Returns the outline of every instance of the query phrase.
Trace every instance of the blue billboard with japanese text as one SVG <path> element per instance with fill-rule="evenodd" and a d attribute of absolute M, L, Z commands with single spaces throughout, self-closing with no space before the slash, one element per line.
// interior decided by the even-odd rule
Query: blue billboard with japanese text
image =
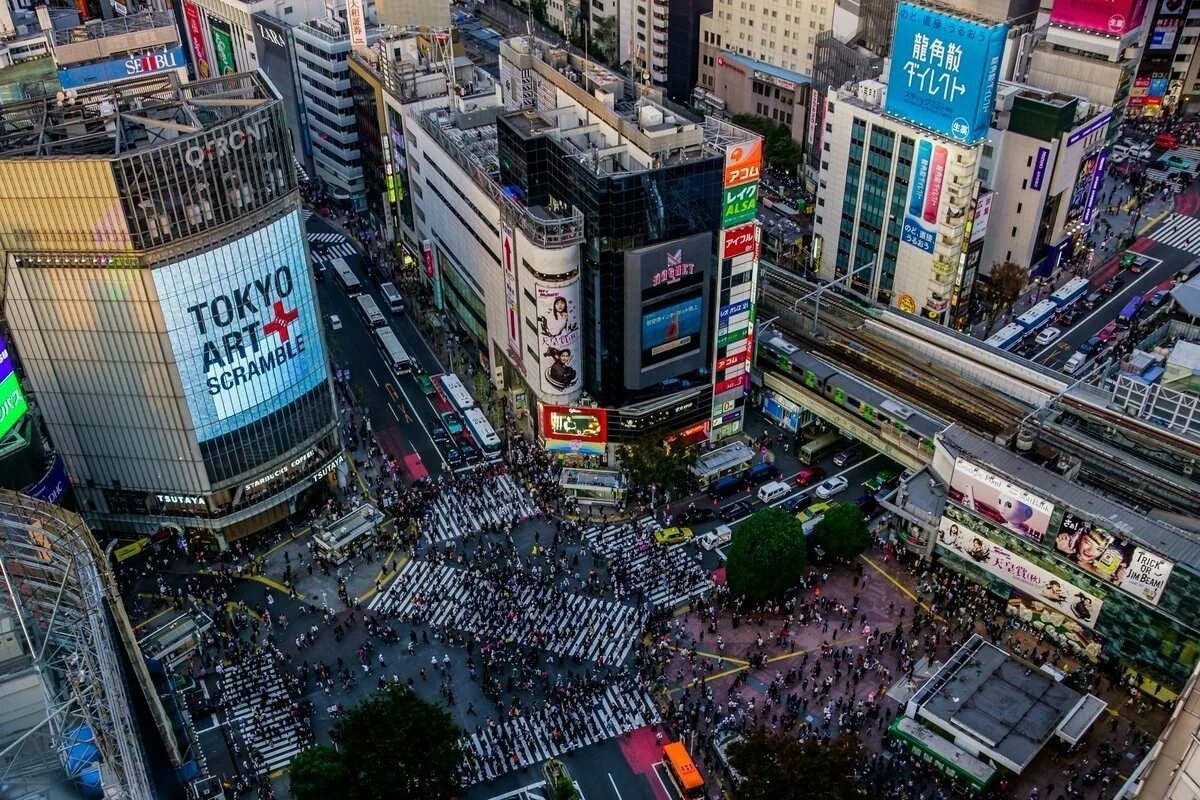
<path fill-rule="evenodd" d="M 1007 24 L 984 24 L 902 1 L 897 9 L 892 58 L 885 104 L 885 112 L 960 142 L 973 144 L 987 137 L 1008 28 Z"/>

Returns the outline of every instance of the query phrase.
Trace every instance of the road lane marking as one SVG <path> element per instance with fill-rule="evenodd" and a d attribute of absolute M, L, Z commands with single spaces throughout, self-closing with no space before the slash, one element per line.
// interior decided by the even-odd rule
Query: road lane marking
<path fill-rule="evenodd" d="M 380 385 L 379 381 L 373 373 L 370 368 L 367 369 L 368 373 L 377 387 L 381 386 Z"/>
<path fill-rule="evenodd" d="M 388 402 L 388 408 L 392 413 L 395 420 L 399 423 L 399 417 L 393 404 Z"/>
<path fill-rule="evenodd" d="M 605 773 L 607 774 L 613 789 L 614 793 L 618 800 L 623 800 L 623 799 L 618 789 L 614 779 L 611 773 Z"/>

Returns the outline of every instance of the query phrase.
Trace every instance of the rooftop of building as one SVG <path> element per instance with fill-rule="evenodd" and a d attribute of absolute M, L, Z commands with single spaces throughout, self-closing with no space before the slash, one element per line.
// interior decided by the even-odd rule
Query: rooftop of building
<path fill-rule="evenodd" d="M 750 70 L 760 72 L 768 76 L 790 82 L 798 85 L 807 85 L 811 83 L 811 77 L 765 62 L 761 61 L 727 50 L 722 50 L 722 57 L 730 59 Z"/>
<path fill-rule="evenodd" d="M 913 696 L 909 702 L 910 712 L 919 709 L 919 717 L 957 735 L 966 735 L 1022 771 L 1055 735 L 1084 699 L 1083 695 L 986 641 L 976 634 L 963 644 Z"/>
<path fill-rule="evenodd" d="M 1200 571 L 1200 543 L 1179 530 L 1107 498 L 1031 461 L 1025 457 L 954 424 L 939 434 L 940 446 L 948 447 L 955 455 L 960 455 L 987 467 L 1025 487 L 1032 493 L 1064 506 L 1077 516 L 1083 516 L 1103 526 L 1108 530 L 1170 559 L 1177 565 Z"/>
<path fill-rule="evenodd" d="M 171 145 L 178 139 L 226 124 L 277 100 L 272 90 L 255 72 L 239 73 L 182 84 L 173 70 L 144 77 L 73 90 L 0 106 L 0 159 L 54 157 L 109 158 Z"/>
<path fill-rule="evenodd" d="M 176 25 L 173 13 L 169 11 L 159 11 L 150 10 L 116 17 L 107 20 L 101 19 L 90 20 L 81 25 L 66 29 L 54 31 L 54 45 L 59 46 L 132 34 L 137 32 L 165 28 L 175 29 Z"/>

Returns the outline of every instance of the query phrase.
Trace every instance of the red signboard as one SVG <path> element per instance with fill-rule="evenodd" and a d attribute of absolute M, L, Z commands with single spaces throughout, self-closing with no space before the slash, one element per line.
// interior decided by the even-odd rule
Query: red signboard
<path fill-rule="evenodd" d="M 714 386 L 714 396 L 718 396 L 726 392 L 744 388 L 748 373 L 743 373 L 735 377 L 720 381 Z"/>
<path fill-rule="evenodd" d="M 748 351 L 744 350 L 735 354 L 718 359 L 715 368 L 717 372 L 721 372 L 747 360 L 748 356 Z"/>
<path fill-rule="evenodd" d="M 200 79 L 205 79 L 211 77 L 211 71 L 199 8 L 190 0 L 184 0 L 183 7 L 186 28 L 191 45 L 197 74 Z"/>
<path fill-rule="evenodd" d="M 748 223 L 723 231 L 722 259 L 732 258 L 749 253 L 756 252 L 758 241 L 758 226 L 754 223 Z"/>
<path fill-rule="evenodd" d="M 548 439 L 560 439 L 602 443 L 607 442 L 607 414 L 604 408 L 577 408 L 547 405 L 542 407 L 542 429 L 544 437 Z"/>
<path fill-rule="evenodd" d="M 435 269 L 432 250 L 432 246 L 430 240 L 422 240 L 422 248 L 424 259 L 425 273 L 427 278 L 433 279 L 435 276 Z"/>
<path fill-rule="evenodd" d="M 1051 22 L 1062 25 L 1108 35 L 1120 36 L 1139 27 L 1142 23 L 1147 0 L 1054 0 L 1050 16 Z"/>

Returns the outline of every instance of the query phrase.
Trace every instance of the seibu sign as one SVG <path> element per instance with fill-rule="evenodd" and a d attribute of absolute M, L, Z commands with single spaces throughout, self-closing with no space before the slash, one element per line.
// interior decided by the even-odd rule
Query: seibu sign
<path fill-rule="evenodd" d="M 58 69 L 59 83 L 63 89 L 67 89 L 121 80 L 127 78 L 147 75 L 173 69 L 186 69 L 187 57 L 181 45 L 174 47 L 131 53 L 121 58 Z"/>

